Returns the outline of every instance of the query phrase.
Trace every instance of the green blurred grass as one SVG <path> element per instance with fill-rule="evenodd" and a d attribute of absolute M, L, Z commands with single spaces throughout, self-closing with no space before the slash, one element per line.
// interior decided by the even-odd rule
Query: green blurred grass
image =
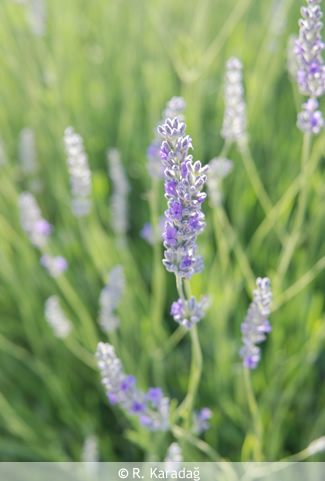
<path fill-rule="evenodd" d="M 10 164 L 1 170 L 0 193 L 0 303 L 1 307 L 0 364 L 0 460 L 78 461 L 85 436 L 94 433 L 99 437 L 101 460 L 141 460 L 144 451 L 132 441 L 131 424 L 118 409 L 109 408 L 97 372 L 73 354 L 73 347 L 54 338 L 44 319 L 44 302 L 51 294 L 58 294 L 74 328 L 74 340 L 93 354 L 96 340 L 108 340 L 96 325 L 98 297 L 108 270 L 118 262 L 124 266 L 128 285 L 125 301 L 120 309 L 121 326 L 112 341 L 128 372 L 136 375 L 142 387 L 161 384 L 170 396 L 181 401 L 186 392 L 190 362 L 190 347 L 188 335 L 161 360 L 155 358 L 157 344 L 151 318 L 152 251 L 139 236 L 143 223 L 149 219 L 149 206 L 145 194 L 150 188 L 145 152 L 166 101 L 174 95 L 183 95 L 188 105 L 186 116 L 187 130 L 193 139 L 195 157 L 206 162 L 220 152 L 222 144 L 219 134 L 223 115 L 223 79 L 225 59 L 234 54 L 243 60 L 252 155 L 267 191 L 274 204 L 285 194 L 299 173 L 302 137 L 296 126 L 295 85 L 291 85 L 285 72 L 287 35 L 297 30 L 300 2 L 286 0 L 287 24 L 283 33 L 274 40 L 272 25 L 272 2 L 252 0 L 155 1 L 48 1 L 47 35 L 39 40 L 30 33 L 22 6 L 7 0 L 0 2 L 0 131 Z M 304 448 L 311 440 L 324 434 L 325 415 L 324 352 L 324 272 L 320 274 L 272 314 L 273 331 L 264 347 L 261 365 L 253 374 L 253 382 L 264 427 L 264 452 L 267 460 L 275 460 Z M 213 412 L 212 425 L 204 439 L 231 461 L 250 458 L 252 446 L 252 425 L 247 405 L 238 350 L 241 342 L 240 325 L 247 309 L 250 289 L 232 251 L 228 269 L 223 272 L 214 238 L 213 213 L 206 204 L 207 229 L 198 241 L 207 269 L 192 280 L 194 294 L 209 292 L 213 300 L 210 310 L 198 327 L 204 359 L 204 370 L 196 406 L 209 406 Z M 17 194 L 28 187 L 18 162 L 18 136 L 24 125 L 34 128 L 43 190 L 37 198 L 44 216 L 56 227 L 50 247 L 68 258 L 70 267 L 66 275 L 56 280 L 49 278 L 39 264 L 38 255 L 18 225 Z M 240 157 L 234 148 L 230 156 L 236 165 L 224 187 L 226 212 L 256 275 L 275 277 L 281 246 L 273 230 L 260 242 L 250 242 L 265 216 L 251 186 Z M 275 305 L 281 302 L 283 292 L 309 271 L 324 254 L 324 134 L 314 141 L 313 152 L 317 166 L 309 182 L 308 205 L 303 238 L 282 284 L 274 285 Z M 62 138 L 65 126 L 72 125 L 83 136 L 93 175 L 93 213 L 80 224 L 70 214 L 68 176 Z M 127 249 L 119 250 L 110 225 L 109 206 L 110 187 L 106 172 L 105 150 L 110 146 L 119 147 L 132 187 L 130 198 L 130 228 Z M 167 287 L 163 326 L 170 335 L 176 328 L 167 311 L 176 294 L 173 275 L 163 272 L 163 280 Z M 161 439 L 139 430 L 138 444 L 152 443 L 161 459 L 172 436 Z M 277 216 L 277 224 L 290 233 L 296 205 L 293 198 L 284 213 Z M 184 440 L 182 446 L 186 459 L 208 459 Z M 161 213 L 165 205 L 161 186 Z M 94 330 L 94 341 L 88 334 Z"/>

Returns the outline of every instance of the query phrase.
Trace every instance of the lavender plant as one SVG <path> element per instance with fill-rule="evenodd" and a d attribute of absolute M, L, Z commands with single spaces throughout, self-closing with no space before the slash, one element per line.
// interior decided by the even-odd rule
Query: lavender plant
<path fill-rule="evenodd" d="M 90 212 L 91 204 L 89 197 L 91 193 L 91 173 L 88 164 L 88 159 L 84 149 L 82 137 L 79 134 L 75 133 L 73 127 L 66 127 L 64 134 L 64 142 L 66 154 L 68 155 L 67 161 L 70 175 L 70 181 L 72 198 L 71 203 L 71 209 L 73 214 L 78 217 L 82 217 L 86 215 Z"/>
<path fill-rule="evenodd" d="M 119 405 L 129 416 L 137 416 L 141 425 L 145 427 L 150 431 L 166 431 L 169 426 L 169 399 L 163 396 L 161 388 L 151 388 L 145 393 L 136 387 L 136 380 L 134 376 L 124 374 L 121 361 L 116 356 L 115 351 L 113 346 L 107 343 L 105 344 L 100 342 L 97 347 L 96 357 L 98 360 L 98 366 L 101 372 L 102 380 L 109 402 L 113 405 Z"/>
<path fill-rule="evenodd" d="M 243 67 L 239 59 L 235 57 L 231 57 L 226 63 L 225 86 L 225 108 L 223 124 L 221 131 L 221 135 L 225 140 L 239 142 L 243 141 L 247 135 L 246 130 L 247 126 L 246 105 L 244 98 L 243 77 L 242 71 Z"/>
<path fill-rule="evenodd" d="M 43 254 L 40 259 L 40 263 L 47 271 L 49 275 L 55 278 L 58 277 L 67 270 L 69 265 L 67 259 L 62 256 L 56 256 L 54 257 L 48 254 Z"/>
<path fill-rule="evenodd" d="M 324 125 L 324 121 L 321 112 L 317 109 L 319 105 L 316 99 L 324 94 L 325 88 L 325 68 L 322 56 L 322 51 L 325 47 L 321 35 L 322 24 L 321 19 L 323 15 L 319 4 L 321 0 L 307 0 L 307 7 L 301 7 L 301 13 L 302 17 L 299 21 L 299 38 L 296 42 L 295 52 L 297 56 L 300 67 L 297 74 L 298 85 L 301 93 L 310 97 L 309 101 L 302 106 L 304 111 L 298 114 L 297 124 L 300 130 L 306 133 L 313 134 L 318 134 L 322 129 Z"/>
<path fill-rule="evenodd" d="M 196 255 L 197 247 L 196 242 L 197 236 L 203 232 L 205 225 L 205 216 L 201 210 L 201 206 L 207 196 L 202 190 L 207 179 L 208 166 L 202 167 L 201 162 L 197 160 L 193 165 L 193 157 L 188 154 L 189 147 L 193 149 L 190 136 L 185 135 L 186 125 L 176 117 L 172 120 L 168 118 L 165 123 L 157 128 L 163 139 L 160 155 L 164 169 L 165 185 L 165 196 L 168 202 L 168 208 L 165 212 L 166 219 L 165 230 L 163 235 L 165 250 L 163 263 L 168 271 L 175 273 L 178 290 L 180 297 L 178 303 L 172 305 L 172 314 L 177 316 L 177 321 L 189 329 L 203 317 L 202 309 L 203 305 L 197 303 L 194 297 L 186 301 L 182 291 L 182 279 L 190 279 L 194 274 L 203 271 L 203 258 Z"/>
<path fill-rule="evenodd" d="M 253 293 L 253 300 L 249 307 L 247 315 L 241 326 L 243 338 L 242 338 L 244 345 L 240 351 L 240 355 L 243 359 L 243 365 L 251 369 L 256 368 L 260 360 L 260 349 L 257 345 L 264 341 L 266 338 L 265 334 L 271 332 L 271 327 L 268 318 L 270 311 L 270 306 L 272 295 L 270 287 L 270 280 L 267 278 L 259 278 L 256 279 L 256 288 Z"/>
<path fill-rule="evenodd" d="M 35 139 L 35 135 L 33 129 L 26 127 L 21 130 L 19 137 L 19 155 L 20 163 L 23 174 L 28 175 L 35 175 L 38 169 L 36 158 Z"/>

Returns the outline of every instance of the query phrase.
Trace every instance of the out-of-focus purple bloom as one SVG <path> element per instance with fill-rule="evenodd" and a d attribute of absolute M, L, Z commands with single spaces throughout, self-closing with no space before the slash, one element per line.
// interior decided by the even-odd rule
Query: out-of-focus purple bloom
<path fill-rule="evenodd" d="M 158 131 L 163 138 L 161 149 L 161 160 L 164 167 L 165 187 L 165 196 L 168 202 L 168 208 L 166 212 L 166 223 L 164 236 L 165 256 L 163 262 L 167 270 L 188 279 L 203 267 L 200 255 L 196 258 L 196 237 L 203 232 L 205 226 L 204 215 L 201 211 L 201 205 L 207 195 L 201 191 L 207 178 L 206 174 L 208 166 L 202 167 L 201 162 L 197 160 L 193 165 L 193 158 L 188 153 L 189 148 L 193 148 L 190 137 L 185 135 L 186 124 L 179 122 L 177 117 L 172 120 L 168 118 L 165 123 L 158 127 Z"/>
<path fill-rule="evenodd" d="M 53 228 L 46 220 L 41 217 L 41 212 L 39 207 L 33 195 L 29 192 L 24 192 L 19 195 L 18 202 L 20 217 L 21 226 L 27 234 L 32 244 L 39 248 L 44 247 L 48 241 L 48 238 Z"/>
<path fill-rule="evenodd" d="M 201 320 L 204 316 L 205 311 L 208 307 L 208 303 L 206 298 L 202 298 L 202 300 L 198 303 L 193 295 L 192 297 L 184 302 L 180 299 L 172 304 L 171 309 L 171 315 L 175 318 L 173 319 L 188 330 L 190 330 L 193 325 Z"/>
<path fill-rule="evenodd" d="M 322 51 L 325 47 L 321 35 L 322 24 L 321 19 L 323 15 L 319 4 L 321 0 L 307 0 L 308 7 L 301 7 L 301 13 L 302 17 L 299 21 L 299 38 L 296 42 L 296 46 L 294 51 L 298 58 L 300 68 L 297 74 L 298 83 L 300 91 L 303 95 L 307 95 L 314 98 L 323 95 L 325 88 L 325 68 L 322 56 Z"/>
<path fill-rule="evenodd" d="M 41 265 L 46 268 L 50 276 L 54 277 L 58 277 L 59 276 L 68 269 L 68 262 L 63 256 L 59 256 L 53 257 L 47 254 L 45 254 L 41 256 L 40 261 Z"/>
<path fill-rule="evenodd" d="M 108 275 L 107 283 L 100 293 L 99 302 L 100 307 L 98 321 L 103 331 L 107 333 L 115 330 L 120 325 L 120 319 L 116 316 L 114 312 L 117 308 L 123 295 L 125 288 L 125 280 L 123 266 L 117 265 L 112 269 Z"/>
<path fill-rule="evenodd" d="M 149 223 L 145 223 L 140 233 L 140 236 L 150 244 L 152 245 L 156 242 L 162 242 L 163 238 L 163 233 L 165 229 L 165 219 L 162 215 L 159 219 L 159 224 L 158 224 L 156 233 L 154 233 L 153 228 L 153 226 Z"/>
<path fill-rule="evenodd" d="M 160 396 L 159 400 L 157 394 L 162 391 L 155 391 L 154 402 L 152 400 L 153 392 L 151 387 L 147 394 L 136 388 L 136 383 L 134 378 L 124 374 L 121 361 L 116 356 L 115 351 L 113 346 L 107 343 L 99 343 L 97 347 L 96 357 L 98 360 L 98 366 L 101 372 L 102 382 L 105 387 L 108 398 L 111 404 L 117 404 L 130 415 L 137 415 L 141 424 L 146 427 L 149 431 L 166 431 L 169 426 L 169 399 Z"/>
<path fill-rule="evenodd" d="M 72 328 L 71 322 L 67 318 L 62 310 L 60 306 L 59 300 L 57 296 L 50 296 L 45 303 L 45 318 L 48 323 L 52 328 L 56 337 L 59 338 L 66 338 L 69 334 Z"/>
<path fill-rule="evenodd" d="M 306 133 L 318 135 L 324 126 L 324 121 L 322 113 L 320 110 L 316 110 L 319 105 L 317 100 L 310 98 L 307 102 L 302 105 L 303 111 L 298 114 L 297 125 L 300 130 Z"/>
<path fill-rule="evenodd" d="M 231 57 L 226 63 L 225 86 L 225 93 L 224 97 L 225 101 L 225 109 L 223 123 L 221 131 L 221 135 L 224 139 L 239 142 L 247 138 L 247 127 L 246 104 L 244 98 L 244 93 L 242 69 L 243 67 L 239 59 L 235 57 Z"/>
<path fill-rule="evenodd" d="M 91 173 L 88 164 L 88 159 L 84 149 L 82 137 L 79 134 L 75 133 L 73 127 L 66 127 L 64 134 L 64 139 L 65 150 L 68 157 L 67 160 L 69 170 L 71 191 L 72 195 L 71 208 L 72 212 L 75 216 L 80 217 L 87 215 L 90 212 L 91 204 L 89 197 L 91 193 Z"/>
<path fill-rule="evenodd" d="M 157 136 L 157 129 L 155 129 L 156 136 L 147 150 L 147 154 L 148 162 L 147 166 L 150 176 L 154 178 L 164 178 L 164 169 L 161 164 L 160 155 L 161 140 L 159 136 Z M 186 103 L 182 97 L 174 97 L 169 101 L 167 102 L 166 107 L 162 114 L 162 121 L 158 124 L 161 125 L 168 118 L 172 118 L 177 117 L 181 120 L 184 120 L 183 112 L 186 107 Z"/>
<path fill-rule="evenodd" d="M 210 427 L 209 419 L 212 417 L 212 413 L 210 409 L 205 407 L 206 408 L 203 408 L 199 411 L 194 411 L 193 416 L 193 425 L 192 430 L 196 435 L 200 435 Z"/>
<path fill-rule="evenodd" d="M 256 281 L 257 288 L 253 292 L 253 300 L 249 307 L 247 315 L 241 326 L 242 334 L 242 338 L 244 345 L 240 351 L 240 355 L 243 359 L 243 365 L 251 369 L 255 369 L 260 360 L 260 348 L 255 345 L 263 342 L 266 338 L 265 334 L 270 332 L 272 329 L 269 322 L 268 317 L 270 313 L 270 307 L 272 295 L 269 278 L 262 278 L 258 277 Z"/>

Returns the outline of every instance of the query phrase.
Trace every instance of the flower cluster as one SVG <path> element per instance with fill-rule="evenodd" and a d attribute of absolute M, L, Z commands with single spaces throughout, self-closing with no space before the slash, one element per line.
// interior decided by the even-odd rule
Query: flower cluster
<path fill-rule="evenodd" d="M 20 219 L 21 225 L 23 229 L 27 234 L 32 244 L 39 248 L 44 247 L 48 241 L 48 237 L 52 231 L 52 225 L 46 220 L 42 218 L 40 209 L 33 195 L 29 192 L 24 192 L 19 195 L 18 202 L 19 209 L 20 213 Z"/>
<path fill-rule="evenodd" d="M 208 190 L 209 202 L 212 207 L 217 207 L 221 205 L 222 201 L 221 183 L 224 178 L 228 176 L 233 167 L 233 162 L 228 159 L 217 157 L 212 159 L 209 163 L 209 169 L 207 183 Z"/>
<path fill-rule="evenodd" d="M 270 282 L 269 278 L 257 278 L 256 283 L 257 288 L 253 292 L 253 300 L 249 307 L 247 315 L 241 326 L 242 334 L 242 338 L 244 345 L 240 351 L 240 355 L 243 359 L 243 366 L 253 369 L 257 366 L 260 360 L 260 348 L 255 345 L 263 342 L 266 338 L 265 334 L 270 332 L 272 328 L 271 327 L 268 318 L 270 311 L 270 306 L 272 295 L 270 288 Z"/>
<path fill-rule="evenodd" d="M 299 69 L 297 78 L 300 91 L 303 95 L 307 95 L 313 97 L 318 97 L 324 94 L 325 88 L 325 68 L 323 59 L 321 53 L 325 46 L 322 41 L 321 34 L 322 22 L 320 21 L 323 15 L 319 4 L 321 0 L 307 0 L 308 7 L 301 7 L 301 13 L 302 17 L 299 21 L 299 38 L 296 42 L 295 52 L 298 58 L 300 68 Z"/>
<path fill-rule="evenodd" d="M 246 104 L 244 98 L 244 93 L 242 69 L 243 67 L 239 59 L 232 57 L 226 62 L 225 89 L 225 109 L 223 123 L 221 131 L 221 136 L 225 139 L 238 142 L 245 138 L 247 136 L 246 131 L 247 124 L 246 111 Z"/>
<path fill-rule="evenodd" d="M 158 131 L 163 138 L 160 155 L 164 169 L 165 185 L 165 196 L 168 202 L 168 208 L 165 212 L 166 220 L 164 235 L 165 257 L 163 262 L 167 270 L 188 279 L 195 273 L 200 272 L 203 268 L 202 256 L 196 256 L 196 237 L 203 232 L 205 225 L 205 217 L 201 210 L 201 205 L 206 197 L 206 193 L 201 192 L 207 179 L 208 166 L 202 167 L 201 162 L 197 160 L 193 165 L 193 158 L 188 153 L 189 148 L 192 148 L 191 139 L 185 132 L 186 125 L 176 118 L 172 119 L 167 119 L 165 123 L 158 127 Z"/>
<path fill-rule="evenodd" d="M 171 315 L 173 315 L 175 321 L 188 330 L 190 330 L 194 324 L 198 323 L 204 316 L 205 311 L 208 306 L 208 299 L 204 298 L 198 303 L 193 295 L 190 299 L 182 301 L 182 299 L 178 299 L 178 301 L 174 302 L 171 307 Z"/>
<path fill-rule="evenodd" d="M 160 156 L 161 138 L 157 134 L 147 150 L 147 156 L 148 162 L 147 166 L 150 176 L 154 178 L 163 178 L 164 169 L 162 168 L 161 163 Z M 183 121 L 185 117 L 183 113 L 186 107 L 186 101 L 181 97 L 173 97 L 170 101 L 167 102 L 166 107 L 162 114 L 163 121 L 158 124 L 161 125 L 167 118 L 171 118 L 178 117 L 178 119 Z"/>
<path fill-rule="evenodd" d="M 125 287 L 125 280 L 122 266 L 118 265 L 113 268 L 109 274 L 107 283 L 100 293 L 99 302 L 100 309 L 99 310 L 99 316 L 98 321 L 103 331 L 107 333 L 116 329 L 120 322 L 119 318 L 114 313 L 122 298 Z"/>
<path fill-rule="evenodd" d="M 72 328 L 71 322 L 67 319 L 60 306 L 58 296 L 50 296 L 45 303 L 45 318 L 48 323 L 52 328 L 56 337 L 59 338 L 66 338 L 69 334 Z"/>
<path fill-rule="evenodd" d="M 116 356 L 115 351 L 113 346 L 107 343 L 99 343 L 97 347 L 96 357 L 98 360 L 98 366 L 101 372 L 102 382 L 106 389 L 106 393 L 110 403 L 113 405 L 118 405 L 130 415 L 138 416 L 140 423 L 150 431 L 166 431 L 169 426 L 169 398 L 164 398 L 161 388 L 149 388 L 147 394 L 136 388 L 136 380 L 134 376 L 124 374 L 121 361 Z"/>
<path fill-rule="evenodd" d="M 64 272 L 68 269 L 68 261 L 62 256 L 57 256 L 53 257 L 49 254 L 45 254 L 41 256 L 40 260 L 40 264 L 44 267 L 45 267 L 49 274 L 51 276 L 55 278 L 58 277 Z"/>
<path fill-rule="evenodd" d="M 79 134 L 75 133 L 73 127 L 66 127 L 64 134 L 64 141 L 66 154 L 68 155 L 67 161 L 70 175 L 70 181 L 72 197 L 71 207 L 73 215 L 80 217 L 87 215 L 90 211 L 91 203 L 88 197 L 91 195 L 91 173 L 88 164 L 87 156 L 84 150 L 83 142 L 82 138 Z"/>
<path fill-rule="evenodd" d="M 130 189 L 129 183 L 122 164 L 120 153 L 118 149 L 113 148 L 108 150 L 107 155 L 109 173 L 113 186 L 113 192 L 111 200 L 111 207 L 112 225 L 116 234 L 124 236 L 129 228 L 128 213 L 128 203 L 127 199 Z"/>
<path fill-rule="evenodd" d="M 303 95 L 307 95 L 311 97 L 308 102 L 302 105 L 303 112 L 298 113 L 297 127 L 305 133 L 313 134 L 317 134 L 322 130 L 324 123 L 321 111 L 317 110 L 318 106 L 316 99 L 324 94 L 325 90 L 325 68 L 324 61 L 322 57 L 322 51 L 325 47 L 321 35 L 322 24 L 321 19 L 323 15 L 319 4 L 321 0 L 307 0 L 308 6 L 301 8 L 302 17 L 299 21 L 299 38 L 296 42 L 295 50 L 294 51 L 298 59 L 299 67 L 297 78 L 300 91 Z"/>
<path fill-rule="evenodd" d="M 306 103 L 302 104 L 303 111 L 298 114 L 297 125 L 300 130 L 306 133 L 318 135 L 324 126 L 324 120 L 321 111 L 317 110 L 318 106 L 319 106 L 318 101 L 311 97 Z"/>
<path fill-rule="evenodd" d="M 192 430 L 194 434 L 199 435 L 200 435 L 210 427 L 209 419 L 212 417 L 212 413 L 210 409 L 208 408 L 203 408 L 199 411 L 194 411 L 193 416 L 193 423 Z"/>

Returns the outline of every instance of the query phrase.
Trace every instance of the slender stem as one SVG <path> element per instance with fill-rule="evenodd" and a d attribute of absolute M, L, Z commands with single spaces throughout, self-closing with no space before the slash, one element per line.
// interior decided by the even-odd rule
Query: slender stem
<path fill-rule="evenodd" d="M 207 455 L 211 460 L 216 462 L 223 461 L 223 459 L 219 453 L 215 450 L 208 444 L 192 435 L 187 431 L 176 425 L 172 425 L 171 430 L 173 434 L 177 439 L 185 441 L 194 446 L 199 450 Z"/>
<path fill-rule="evenodd" d="M 298 207 L 293 230 L 290 237 L 281 254 L 277 273 L 281 283 L 285 275 L 300 237 L 303 222 L 305 215 L 307 201 L 308 185 L 307 179 L 308 161 L 310 153 L 311 139 L 311 134 L 304 133 L 301 161 L 301 166 L 300 195 L 298 201 Z"/>
<path fill-rule="evenodd" d="M 262 452 L 263 440 L 263 429 L 254 392 L 251 383 L 250 371 L 249 368 L 244 368 L 244 379 L 246 391 L 247 396 L 248 404 L 252 417 L 254 429 L 255 437 L 255 447 L 254 451 L 255 461 L 263 461 L 264 457 Z"/>
<path fill-rule="evenodd" d="M 192 347 L 192 357 L 190 374 L 188 390 L 186 397 L 178 408 L 176 412 L 176 420 L 180 416 L 184 418 L 186 422 L 186 427 L 188 428 L 190 422 L 195 400 L 197 393 L 201 377 L 203 363 L 202 354 L 199 341 L 197 329 L 197 325 L 193 325 L 190 331 Z"/>
<path fill-rule="evenodd" d="M 269 214 L 273 207 L 272 203 L 265 189 L 258 172 L 250 151 L 248 143 L 246 141 L 241 144 L 239 149 L 243 160 L 244 165 L 248 175 L 249 179 L 259 201 L 265 213 L 265 214 Z M 275 226 L 275 230 L 278 237 L 283 246 L 285 242 L 285 236 L 280 230 L 278 226 Z"/>
<path fill-rule="evenodd" d="M 182 277 L 178 274 L 176 274 L 176 284 L 178 293 L 184 305 L 186 301 L 185 296 L 183 290 L 182 281 Z"/>
<path fill-rule="evenodd" d="M 154 351 L 152 355 L 153 359 L 161 361 L 183 338 L 187 332 L 186 329 L 181 326 L 179 326 L 162 346 L 162 347 L 158 348 Z"/>

